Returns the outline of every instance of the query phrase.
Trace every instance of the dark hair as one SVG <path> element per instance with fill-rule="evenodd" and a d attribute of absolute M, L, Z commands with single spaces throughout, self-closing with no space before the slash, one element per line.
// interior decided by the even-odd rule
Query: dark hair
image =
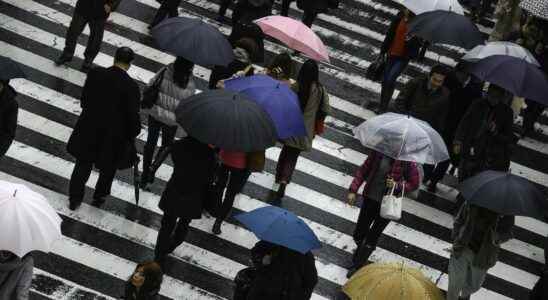
<path fill-rule="evenodd" d="M 319 82 L 319 68 L 316 62 L 312 59 L 308 59 L 308 60 L 304 62 L 301 68 L 297 77 L 298 89 L 298 95 L 302 111 L 304 111 L 310 96 L 312 85 Z"/>
<path fill-rule="evenodd" d="M 173 81 L 181 88 L 186 88 L 190 79 L 194 65 L 194 63 L 182 57 L 178 56 L 175 61 L 174 64 Z"/>
<path fill-rule="evenodd" d="M 449 73 L 449 71 L 447 67 L 443 65 L 438 64 L 433 66 L 430 72 L 430 75 L 437 74 L 444 75 L 442 76 L 447 76 Z"/>
<path fill-rule="evenodd" d="M 128 65 L 133 61 L 134 57 L 134 53 L 132 49 L 124 46 L 117 49 L 115 54 L 114 61 L 116 62 L 120 62 Z"/>
<path fill-rule="evenodd" d="M 282 52 L 274 57 L 271 63 L 268 67 L 271 76 L 277 79 L 289 79 L 293 73 L 293 69 L 294 65 L 290 55 L 286 52 Z"/>
<path fill-rule="evenodd" d="M 241 38 L 235 43 L 235 47 L 241 48 L 245 50 L 249 55 L 249 57 L 254 57 L 258 51 L 258 46 L 256 42 L 253 39 L 249 38 Z"/>
<path fill-rule="evenodd" d="M 137 265 L 134 271 L 128 280 L 126 287 L 126 299 L 134 299 L 132 295 L 135 290 L 135 286 L 131 282 L 131 278 L 136 271 L 141 267 L 143 268 L 143 273 L 145 280 L 138 293 L 137 294 L 136 300 L 146 300 L 150 299 L 150 296 L 158 293 L 163 279 L 163 273 L 160 266 L 157 262 L 151 261 L 147 261 Z"/>

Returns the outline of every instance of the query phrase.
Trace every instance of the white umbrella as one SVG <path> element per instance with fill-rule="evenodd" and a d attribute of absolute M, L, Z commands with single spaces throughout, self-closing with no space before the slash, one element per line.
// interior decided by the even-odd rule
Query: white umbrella
<path fill-rule="evenodd" d="M 423 13 L 431 11 L 440 10 L 452 11 L 458 14 L 464 15 L 464 9 L 457 0 L 400 0 L 396 1 L 403 5 L 415 14 L 417 15 Z"/>
<path fill-rule="evenodd" d="M 539 18 L 543 19 L 548 20 L 548 0 L 523 0 L 519 5 L 521 8 L 529 12 L 533 15 Z"/>
<path fill-rule="evenodd" d="M 397 160 L 417 162 L 423 164 L 435 164 L 449 159 L 447 148 L 441 136 L 430 125 L 423 121 L 412 117 L 394 113 L 386 113 L 370 119 L 353 129 L 355 135 L 365 147 L 372 149 Z"/>
<path fill-rule="evenodd" d="M 517 44 L 511 42 L 499 41 L 489 42 L 484 45 L 479 45 L 474 48 L 462 57 L 462 59 L 467 61 L 474 62 L 478 61 L 484 58 L 495 55 L 505 55 L 514 57 L 522 59 L 536 66 L 540 67 L 540 65 L 531 52 L 525 48 Z"/>
<path fill-rule="evenodd" d="M 31 190 L 23 185 L 0 180 L 0 250 L 7 250 L 21 257 L 31 251 L 37 250 L 49 252 L 51 246 L 54 241 L 61 238 L 61 230 L 60 225 L 62 220 L 43 196 Z"/>

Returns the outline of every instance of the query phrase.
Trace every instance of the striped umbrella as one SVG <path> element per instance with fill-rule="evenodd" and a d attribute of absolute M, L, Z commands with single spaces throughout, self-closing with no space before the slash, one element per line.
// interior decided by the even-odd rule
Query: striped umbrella
<path fill-rule="evenodd" d="M 519 6 L 523 9 L 527 11 L 532 14 L 532 15 L 542 19 L 548 20 L 548 0 L 523 0 L 520 4 Z"/>

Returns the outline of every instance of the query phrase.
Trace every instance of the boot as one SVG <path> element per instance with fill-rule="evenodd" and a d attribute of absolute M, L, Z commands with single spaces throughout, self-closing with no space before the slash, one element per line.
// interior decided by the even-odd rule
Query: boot
<path fill-rule="evenodd" d="M 212 228 L 212 232 L 216 235 L 218 235 L 222 233 L 221 229 L 222 221 L 223 220 L 217 219 L 216 220 Z"/>
<path fill-rule="evenodd" d="M 285 195 L 286 183 L 281 183 L 280 182 L 279 187 L 277 191 L 277 195 L 279 199 L 283 198 Z"/>
<path fill-rule="evenodd" d="M 356 253 L 353 258 L 353 265 L 349 270 L 347 274 L 347 278 L 349 278 L 358 270 L 363 266 L 368 264 L 368 259 L 375 249 L 375 247 L 368 245 L 361 245 L 356 251 Z"/>

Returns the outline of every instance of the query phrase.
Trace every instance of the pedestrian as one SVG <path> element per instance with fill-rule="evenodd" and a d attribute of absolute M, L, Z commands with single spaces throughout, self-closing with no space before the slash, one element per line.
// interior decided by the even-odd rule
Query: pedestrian
<path fill-rule="evenodd" d="M 187 136 L 182 128 L 178 126 L 175 117 L 175 110 L 180 102 L 195 94 L 196 90 L 195 83 L 192 73 L 195 64 L 181 57 L 177 57 L 175 61 L 160 70 L 149 82 L 149 86 L 152 86 L 157 80 L 161 80 L 158 92 L 158 97 L 152 108 L 144 111 L 148 114 L 148 134 L 146 143 L 144 147 L 143 162 L 143 170 L 141 178 L 141 186 L 144 188 L 149 184 L 153 183 L 155 176 L 154 171 L 151 170 L 151 164 L 160 133 L 162 133 L 162 145 L 158 151 L 159 154 L 166 150 L 170 147 L 174 140 L 175 136 L 182 137 Z"/>
<path fill-rule="evenodd" d="M 215 66 L 210 74 L 209 83 L 209 89 L 216 89 L 223 86 L 222 81 L 230 78 L 234 76 L 250 76 L 254 74 L 254 69 L 250 58 L 255 54 L 258 49 L 257 45 L 251 38 L 241 38 L 235 45 L 233 50 L 235 58 L 228 66 Z"/>
<path fill-rule="evenodd" d="M 411 192 L 417 189 L 420 182 L 418 169 L 416 163 L 412 162 L 406 162 L 393 159 L 379 152 L 372 151 L 366 160 L 356 172 L 353 180 L 349 188 L 349 192 L 347 198 L 349 204 L 353 205 L 356 199 L 356 195 L 361 185 L 365 183 L 363 191 L 363 201 L 355 229 L 353 234 L 353 238 L 357 247 L 352 259 L 352 266 L 349 270 L 347 277 L 349 277 L 365 264 L 375 249 L 378 241 L 383 231 L 389 223 L 389 219 L 385 219 L 380 216 L 380 208 L 382 199 L 386 193 L 394 187 L 394 195 L 399 194 L 403 192 Z"/>
<path fill-rule="evenodd" d="M 281 17 L 282 16 L 288 17 L 289 10 L 291 2 L 293 2 L 296 0 L 282 0 L 281 6 L 282 6 L 280 13 Z"/>
<path fill-rule="evenodd" d="M 289 53 L 283 52 L 274 57 L 271 62 L 265 70 L 265 74 L 279 81 L 291 86 L 291 77 L 294 71 L 294 63 Z"/>
<path fill-rule="evenodd" d="M 328 9 L 334 9 L 338 8 L 339 2 L 338 0 L 297 0 L 297 7 L 303 11 L 302 23 L 309 27 L 311 27 L 318 14 L 328 12 Z M 288 6 L 290 4 L 285 4 Z"/>
<path fill-rule="evenodd" d="M 303 63 L 298 75 L 296 83 L 292 87 L 298 96 L 306 130 L 306 136 L 289 138 L 283 141 L 283 146 L 279 156 L 276 169 L 275 182 L 272 189 L 276 192 L 276 198 L 281 199 L 285 194 L 285 190 L 286 186 L 290 181 L 296 165 L 299 156 L 302 151 L 310 151 L 312 148 L 312 143 L 315 135 L 319 133 L 317 129 L 317 124 L 323 124 L 323 121 L 330 112 L 329 97 L 326 90 L 319 81 L 319 69 L 317 63 L 313 60 L 309 59 Z"/>
<path fill-rule="evenodd" d="M 262 63 L 264 60 L 264 34 L 260 26 L 253 22 L 256 20 L 268 16 L 272 14 L 272 7 L 273 3 L 269 0 L 256 2 L 252 0 L 238 0 L 234 9 L 232 17 L 232 30 L 228 38 L 228 39 L 234 48 L 235 42 L 243 38 L 250 38 L 257 44 L 257 48 L 251 57 L 251 61 L 255 63 Z"/>
<path fill-rule="evenodd" d="M 18 104 L 15 99 L 17 94 L 13 88 L 9 84 L 9 80 L 0 81 L 0 158 L 5 155 L 13 141 L 15 137 L 17 125 L 18 109 Z"/>
<path fill-rule="evenodd" d="M 166 17 L 170 18 L 177 17 L 178 15 L 178 8 L 180 4 L 181 0 L 163 0 L 160 7 L 157 11 L 152 21 L 148 27 L 148 29 L 150 29 L 158 24 L 163 21 Z"/>
<path fill-rule="evenodd" d="M 160 300 L 160 295 L 159 293 L 163 279 L 163 273 L 159 264 L 153 261 L 139 263 L 126 283 L 125 291 L 123 299 L 128 300 Z"/>
<path fill-rule="evenodd" d="M 519 31 L 520 29 L 522 12 L 519 6 L 520 0 L 498 0 L 495 10 L 494 14 L 494 18 L 497 20 L 488 40 L 491 41 L 497 41 L 506 40 L 514 33 Z"/>
<path fill-rule="evenodd" d="M 90 71 L 83 88 L 81 99 L 82 111 L 67 144 L 67 151 L 76 158 L 69 186 L 69 207 L 72 211 L 79 207 L 83 200 L 86 183 L 94 165 L 99 171 L 99 178 L 95 186 L 94 199 L 94 205 L 101 206 L 105 201 L 105 197 L 109 195 L 111 186 L 117 169 L 123 169 L 131 167 L 137 158 L 135 146 L 135 139 L 141 129 L 139 111 L 140 91 L 138 85 L 127 73 L 135 54 L 129 47 L 121 47 L 116 50 L 113 67 L 105 68 L 96 68 Z"/>
<path fill-rule="evenodd" d="M 504 227 L 498 225 L 502 218 L 494 212 L 484 208 L 468 204 L 462 206 L 455 220 L 452 233 L 453 243 L 448 269 L 449 281 L 447 295 L 447 300 L 470 299 L 470 296 L 481 288 L 488 270 L 496 264 L 501 243 L 505 242 L 509 236 Z"/>
<path fill-rule="evenodd" d="M 87 72 L 91 69 L 93 61 L 99 52 L 103 37 L 104 29 L 106 21 L 111 12 L 116 1 L 112 0 L 78 0 L 76 5 L 70 25 L 66 34 L 65 45 L 64 49 L 61 55 L 54 63 L 59 66 L 71 61 L 73 57 L 78 38 L 83 31 L 86 25 L 89 25 L 90 31 L 86 49 L 84 53 L 84 61 L 81 68 L 83 72 Z"/>
<path fill-rule="evenodd" d="M 455 134 L 460 121 L 474 100 L 480 98 L 482 94 L 483 84 L 478 80 L 467 73 L 464 63 L 458 63 L 453 70 L 447 77 L 444 85 L 449 89 L 449 107 L 447 115 L 443 123 L 443 128 L 440 133 L 446 145 L 452 145 Z M 445 175 L 449 168 L 450 164 L 454 167 L 450 171 L 453 173 L 459 164 L 459 156 L 452 151 L 449 151 L 450 159 L 437 164 L 434 170 L 429 175 L 424 177 L 423 181 L 425 184 L 429 182 L 428 187 L 429 192 L 435 193 L 437 184 Z"/>
<path fill-rule="evenodd" d="M 173 164 L 173 172 L 160 199 L 159 208 L 163 211 L 163 215 L 155 249 L 155 261 L 164 266 L 167 255 L 174 251 L 185 239 L 192 219 L 200 219 L 204 208 L 208 190 L 212 180 L 215 167 L 215 154 L 212 148 L 190 136 L 173 143 L 171 153 Z"/>
<path fill-rule="evenodd" d="M 523 130 L 520 138 L 532 137 L 534 132 L 535 132 L 535 128 L 534 124 L 542 114 L 546 107 L 540 103 L 527 99 L 525 100 L 526 108 L 522 110 L 523 120 Z"/>
<path fill-rule="evenodd" d="M 398 14 L 391 22 L 380 50 L 379 59 L 386 61 L 381 88 L 380 104 L 375 112 L 379 114 L 387 111 L 395 89 L 397 79 L 407 66 L 411 59 L 420 58 L 424 57 L 427 47 L 423 45 L 417 37 L 408 37 L 408 24 L 412 17 L 412 12 L 405 8 L 398 13 Z"/>
<path fill-rule="evenodd" d="M 21 258 L 8 251 L 0 250 L 0 299 L 9 300 L 25 300 L 29 299 L 29 292 L 33 275 L 34 262 L 32 255 L 28 254 Z"/>

